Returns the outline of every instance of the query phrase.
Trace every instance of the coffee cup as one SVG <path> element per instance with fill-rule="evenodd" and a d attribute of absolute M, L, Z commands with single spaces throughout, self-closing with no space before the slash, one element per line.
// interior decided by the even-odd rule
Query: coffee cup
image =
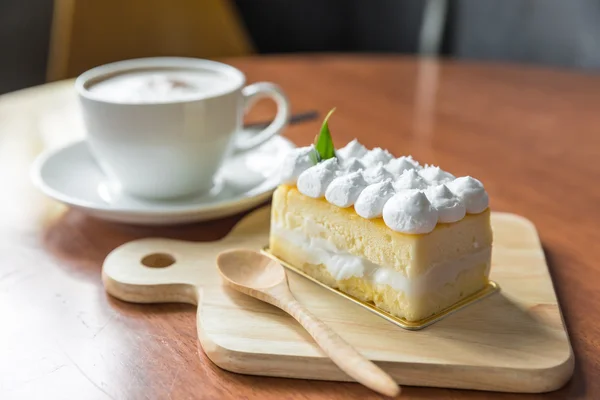
<path fill-rule="evenodd" d="M 96 67 L 82 74 L 76 79 L 75 86 L 79 97 L 90 150 L 107 177 L 122 190 L 132 195 L 152 199 L 168 199 L 206 192 L 213 187 L 217 173 L 225 160 L 231 153 L 251 150 L 280 133 L 287 123 L 290 112 L 289 102 L 283 91 L 274 83 L 262 82 L 245 86 L 245 76 L 240 70 L 226 64 L 202 59 L 170 57 L 157 57 L 122 61 Z M 272 98 L 277 104 L 277 114 L 268 127 L 252 136 L 240 135 L 243 115 L 257 99 Z"/>

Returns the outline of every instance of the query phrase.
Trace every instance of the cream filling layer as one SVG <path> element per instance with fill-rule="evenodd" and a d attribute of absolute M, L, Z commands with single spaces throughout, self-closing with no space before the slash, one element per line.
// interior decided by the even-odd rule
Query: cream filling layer
<path fill-rule="evenodd" d="M 455 281 L 461 272 L 486 264 L 486 276 L 489 272 L 491 252 L 491 246 L 455 260 L 436 264 L 423 274 L 417 277 L 409 278 L 402 273 L 391 268 L 378 265 L 364 258 L 356 256 L 338 248 L 331 242 L 321 238 L 309 236 L 300 229 L 289 229 L 278 224 L 272 224 L 271 233 L 288 246 L 294 248 L 304 258 L 306 263 L 317 265 L 323 265 L 336 281 L 340 281 L 354 277 L 360 278 L 377 285 L 388 285 L 397 291 L 403 292 L 408 296 L 417 296 L 426 294 Z"/>

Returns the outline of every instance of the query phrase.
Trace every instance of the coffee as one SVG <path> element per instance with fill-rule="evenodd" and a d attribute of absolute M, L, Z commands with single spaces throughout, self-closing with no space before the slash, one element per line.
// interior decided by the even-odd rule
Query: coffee
<path fill-rule="evenodd" d="M 97 67 L 80 75 L 75 83 L 81 104 L 89 147 L 94 157 L 114 187 L 131 195 L 151 199 L 171 199 L 208 192 L 213 186 L 224 159 L 234 152 L 238 153 L 255 148 L 281 132 L 289 118 L 290 106 L 285 94 L 275 84 L 260 82 L 246 86 L 243 73 L 231 66 L 213 61 L 189 58 L 158 57 L 122 61 Z M 269 126 L 253 135 L 240 135 L 243 113 L 255 100 L 267 97 L 273 99 L 278 105 L 277 115 Z"/>
<path fill-rule="evenodd" d="M 155 69 L 142 69 L 126 71 L 100 78 L 89 83 L 86 88 L 98 98 L 107 101 L 130 104 L 151 103 L 165 103 L 181 101 L 187 101 L 208 96 L 212 96 L 232 90 L 240 84 L 237 80 L 223 73 L 216 71 L 196 69 L 157 68 Z"/>

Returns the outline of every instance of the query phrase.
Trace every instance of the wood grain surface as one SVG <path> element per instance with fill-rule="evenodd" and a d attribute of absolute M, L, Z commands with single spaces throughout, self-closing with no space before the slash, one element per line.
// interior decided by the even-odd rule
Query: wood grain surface
<path fill-rule="evenodd" d="M 600 221 L 600 163 L 600 77 L 565 71 L 518 66 L 427 61 L 393 56 L 320 56 L 233 59 L 229 61 L 247 73 L 248 81 L 269 80 L 279 83 L 288 93 L 295 112 L 317 109 L 324 115 L 333 105 L 338 108 L 330 123 L 334 139 L 342 144 L 357 136 L 367 146 L 388 147 L 395 155 L 410 153 L 422 161 L 439 164 L 457 175 L 472 174 L 485 182 L 494 210 L 513 212 L 530 218 L 538 229 L 575 353 L 575 375 L 563 389 L 540 398 L 600 398 L 600 270 L 597 226 Z M 181 304 L 149 306 L 124 303 L 106 296 L 100 278 L 101 261 L 115 247 L 130 240 L 154 235 L 200 241 L 222 238 L 240 217 L 181 227 L 150 229 L 98 221 L 54 203 L 35 191 L 28 178 L 30 163 L 42 149 L 59 145 L 82 135 L 72 82 L 61 82 L 0 96 L 0 287 L 0 398 L 162 399 L 223 398 L 272 399 L 367 399 L 380 397 L 357 384 L 252 377 L 228 373 L 213 365 L 202 353 L 198 362 L 194 307 Z M 406 387 L 402 395 L 411 399 L 539 398 L 536 396 Z M 289 128 L 285 135 L 302 146 L 311 142 L 320 125 L 320 120 Z M 250 119 L 259 121 L 274 113 L 274 105 L 259 105 Z"/>
<path fill-rule="evenodd" d="M 290 288 L 299 302 L 324 323 L 321 327 L 355 347 L 362 355 L 376 362 L 401 385 L 446 387 L 514 392 L 548 392 L 564 386 L 573 372 L 573 356 L 536 229 L 527 219 L 513 214 L 493 212 L 492 217 L 494 239 L 491 278 L 502 286 L 500 291 L 418 332 L 404 330 L 297 274 L 288 272 Z M 369 367 L 347 348 L 345 352 L 360 365 L 356 374 L 344 374 L 291 317 L 266 304 L 232 290 L 224 285 L 215 265 L 218 253 L 233 249 L 260 249 L 268 242 L 270 210 L 266 206 L 243 218 L 223 240 L 200 243 L 159 238 L 149 238 L 126 243 L 110 253 L 103 264 L 102 278 L 107 292 L 119 299 L 136 303 L 183 302 L 198 305 L 197 318 L 198 336 L 204 351 L 211 360 L 224 369 L 247 374 L 327 380 L 356 380 L 347 376 L 366 378 Z M 244 290 L 254 296 L 285 309 L 285 302 L 272 296 L 281 286 L 262 291 Z M 237 260 L 231 263 L 227 276 L 249 276 L 250 267 Z M 171 260 L 169 268 L 156 268 L 158 259 Z M 259 287 L 267 287 L 265 276 L 261 274 Z M 341 352 L 344 344 L 338 343 L 330 348 Z M 223 256 L 219 256 L 219 270 L 224 271 Z M 275 264 L 279 269 L 280 279 L 284 278 L 282 266 Z"/>

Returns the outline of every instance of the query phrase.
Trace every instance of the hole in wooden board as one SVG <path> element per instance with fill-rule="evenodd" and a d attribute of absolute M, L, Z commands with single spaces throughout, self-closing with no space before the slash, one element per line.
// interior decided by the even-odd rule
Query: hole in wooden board
<path fill-rule="evenodd" d="M 153 268 L 164 268 L 170 266 L 175 263 L 175 259 L 172 255 L 164 253 L 153 253 L 146 256 L 142 258 L 141 263 L 145 266 Z"/>

